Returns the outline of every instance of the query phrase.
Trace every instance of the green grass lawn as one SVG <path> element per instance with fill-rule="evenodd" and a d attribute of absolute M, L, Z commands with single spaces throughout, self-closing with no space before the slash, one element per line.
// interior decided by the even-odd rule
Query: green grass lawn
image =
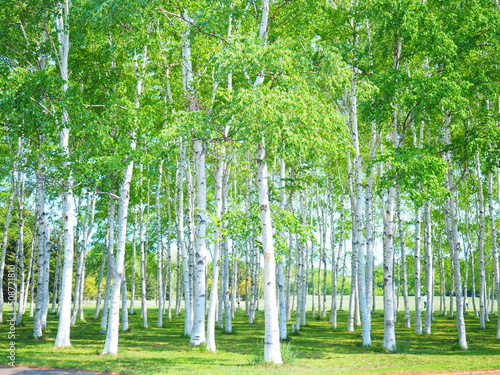
<path fill-rule="evenodd" d="M 87 322 L 72 327 L 71 336 L 73 347 L 58 349 L 54 348 L 57 325 L 56 315 L 49 315 L 48 328 L 43 340 L 32 339 L 32 318 L 26 318 L 25 323 L 16 330 L 17 354 L 16 365 L 90 370 L 130 374 L 260 374 L 264 373 L 281 374 L 407 374 L 422 371 L 454 371 L 500 369 L 500 340 L 495 340 L 496 326 L 496 317 L 492 317 L 486 330 L 480 330 L 476 319 L 470 313 L 467 318 L 468 351 L 460 351 L 456 342 L 455 320 L 436 315 L 432 335 L 416 336 L 413 329 L 403 329 L 403 315 L 398 318 L 397 329 L 398 353 L 386 355 L 381 346 L 383 331 L 383 317 L 381 312 L 373 314 L 373 347 L 361 347 L 360 327 L 353 333 L 346 332 L 347 312 L 339 312 L 339 327 L 334 331 L 327 320 L 310 320 L 298 335 L 294 335 L 284 346 L 285 357 L 290 360 L 282 366 L 266 365 L 259 360 L 263 350 L 263 311 L 258 312 L 255 325 L 249 325 L 243 311 L 236 313 L 233 335 L 216 331 L 217 353 L 213 355 L 202 348 L 189 346 L 189 338 L 183 337 L 183 317 L 165 321 L 165 328 L 156 328 L 156 309 L 149 309 L 149 329 L 142 329 L 139 309 L 130 318 L 130 331 L 120 334 L 119 352 L 117 356 L 100 356 L 106 337 L 99 333 L 99 321 L 91 320 L 92 310 L 86 310 Z M 6 348 L 6 325 L 0 326 L 0 335 Z M 0 364 L 7 364 L 6 354 L 0 355 Z"/>

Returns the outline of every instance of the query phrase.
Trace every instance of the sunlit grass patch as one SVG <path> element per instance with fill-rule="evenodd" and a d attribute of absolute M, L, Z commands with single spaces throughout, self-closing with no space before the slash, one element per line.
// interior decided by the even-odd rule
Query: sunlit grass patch
<path fill-rule="evenodd" d="M 258 311 L 255 324 L 250 325 L 243 311 L 238 311 L 233 322 L 233 334 L 224 334 L 221 329 L 216 330 L 217 353 L 213 354 L 202 347 L 194 347 L 189 344 L 189 338 L 184 335 L 184 316 L 164 321 L 164 328 L 156 328 L 156 309 L 150 308 L 149 313 L 150 329 L 142 328 L 140 314 L 130 315 L 130 330 L 120 333 L 118 356 L 100 356 L 106 336 L 99 333 L 101 321 L 92 319 L 92 309 L 86 310 L 87 322 L 77 322 L 71 332 L 72 348 L 54 348 L 54 342 L 57 330 L 56 316 L 49 315 L 47 330 L 43 338 L 39 340 L 32 339 L 33 320 L 29 318 L 17 329 L 17 364 L 40 367 L 51 367 L 131 374 L 212 374 L 216 375 L 235 374 L 318 374 L 371 374 L 410 373 L 420 371 L 452 371 L 481 370 L 499 368 L 500 341 L 495 339 L 496 327 L 496 317 L 492 317 L 486 329 L 480 329 L 477 319 L 471 314 L 466 317 L 469 351 L 458 350 L 457 339 L 454 322 L 445 317 L 435 316 L 432 335 L 417 335 L 413 327 L 408 329 L 403 327 L 404 321 L 402 314 L 398 319 L 396 331 L 397 345 L 396 353 L 388 355 L 382 346 L 383 332 L 383 315 L 379 312 L 372 315 L 372 347 L 361 346 L 361 330 L 357 326 L 354 332 L 347 332 L 347 311 L 338 312 L 338 328 L 334 330 L 327 319 L 309 319 L 296 336 L 292 335 L 281 344 L 284 364 L 280 366 L 263 363 L 263 340 L 264 326 L 263 311 Z M 2 357 L 0 363 L 7 364 Z"/>

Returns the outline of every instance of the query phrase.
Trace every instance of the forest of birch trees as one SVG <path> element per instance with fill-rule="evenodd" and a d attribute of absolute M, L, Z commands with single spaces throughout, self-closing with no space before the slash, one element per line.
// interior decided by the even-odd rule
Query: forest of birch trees
<path fill-rule="evenodd" d="M 461 349 L 468 349 L 464 314 L 474 314 L 481 329 L 494 324 L 500 341 L 500 280 L 498 255 L 500 222 L 500 8 L 498 0 L 37 0 L 4 0 L 0 12 L 0 218 L 1 228 L 0 281 L 0 323 L 5 323 L 7 301 L 14 294 L 17 325 L 28 315 L 34 316 L 33 337 L 44 337 L 48 314 L 58 314 L 56 347 L 71 346 L 71 329 L 77 322 L 100 319 L 104 353 L 118 354 L 120 332 L 128 329 L 128 314 L 140 314 L 143 326 L 167 327 L 173 316 L 183 316 L 186 342 L 216 352 L 217 328 L 231 333 L 233 313 L 241 308 L 253 325 L 256 311 L 265 311 L 264 360 L 282 364 L 280 341 L 307 325 L 307 319 L 325 318 L 337 329 L 337 311 L 348 310 L 347 330 L 360 330 L 360 345 L 372 346 L 371 315 L 376 309 L 385 312 L 383 345 L 390 353 L 396 349 L 395 313 L 404 311 L 404 324 L 422 335 L 433 335 L 433 317 L 440 313 L 456 320 L 456 341 Z M 158 319 L 151 319 L 151 303 L 158 309 Z M 7 275 L 15 275 L 15 286 L 6 283 Z"/>

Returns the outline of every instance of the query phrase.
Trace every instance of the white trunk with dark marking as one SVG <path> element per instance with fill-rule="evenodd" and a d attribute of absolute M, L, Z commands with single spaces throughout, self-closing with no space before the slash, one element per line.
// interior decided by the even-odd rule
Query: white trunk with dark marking
<path fill-rule="evenodd" d="M 141 289 L 141 310 L 142 324 L 144 328 L 148 328 L 147 302 L 146 293 L 146 260 L 145 237 L 146 237 L 145 230 L 145 220 L 144 216 L 145 204 L 141 201 L 139 204 L 139 238 L 140 260 L 140 267 Z M 140 185 L 142 189 L 142 181 L 143 167 L 141 164 L 140 169 L 141 176 L 140 178 L 141 182 Z"/>
<path fill-rule="evenodd" d="M 285 287 L 285 271 L 286 259 L 285 254 L 282 254 L 281 259 L 277 266 L 278 268 L 278 289 L 279 311 L 280 339 L 283 340 L 287 338 L 287 297 Z M 286 174 L 285 162 L 283 158 L 280 158 L 280 209 L 285 211 L 286 207 L 286 190 L 285 192 L 286 184 L 285 182 Z"/>
<path fill-rule="evenodd" d="M 185 316 L 184 323 L 184 335 L 190 336 L 192 331 L 192 297 L 191 290 L 189 256 L 188 250 L 185 245 L 184 238 L 184 179 L 186 160 L 185 150 L 182 137 L 179 142 L 180 156 L 178 174 L 178 199 L 177 216 L 177 246 L 182 257 L 183 267 L 183 280 L 184 302 L 184 312 Z"/>
<path fill-rule="evenodd" d="M 47 214 L 45 204 L 45 179 L 44 172 L 45 168 L 43 156 L 41 156 L 36 172 L 36 207 L 38 246 L 38 255 L 37 264 L 38 268 L 37 281 L 36 305 L 34 317 L 34 325 L 33 334 L 35 338 L 41 337 L 45 328 L 45 323 L 46 311 L 44 311 L 44 304 L 45 294 L 48 294 L 48 277 L 45 277 L 45 273 L 48 272 L 48 259 L 50 255 L 49 242 L 50 238 L 49 231 L 49 226 L 47 220 Z"/>
<path fill-rule="evenodd" d="M 111 289 L 113 281 L 114 273 L 114 259 L 115 237 L 115 217 L 116 207 L 114 198 L 110 198 L 108 209 L 108 219 L 107 242 L 107 260 L 106 258 L 107 265 L 106 286 L 103 305 L 103 311 L 101 319 L 101 324 L 100 333 L 106 333 L 107 329 L 107 325 L 109 318 L 108 314 L 109 310 L 111 295 Z"/>
<path fill-rule="evenodd" d="M 375 307 L 371 301 L 374 300 L 375 295 L 374 290 L 374 283 L 375 281 L 373 276 L 374 270 L 374 256 L 373 252 L 374 248 L 374 242 L 373 206 L 373 175 L 375 172 L 374 162 L 367 172 L 367 178 L 365 198 L 365 213 L 366 243 L 367 263 L 366 280 L 367 300 L 368 304 L 372 303 L 371 310 L 374 311 Z M 377 139 L 377 134 L 376 123 L 373 121 L 371 129 L 370 163 L 374 160 L 376 155 Z M 369 314 L 369 319 L 371 319 L 371 314 Z"/>
<path fill-rule="evenodd" d="M 62 202 L 63 241 L 64 257 L 59 304 L 59 321 L 57 335 L 55 342 L 55 347 L 60 347 L 71 346 L 70 339 L 71 310 L 72 274 L 74 250 L 74 236 L 75 214 L 74 201 L 72 189 L 73 179 L 70 173 L 65 182 L 65 191 L 63 195 Z M 69 9 L 69 1 L 65 0 L 60 6 L 59 14 L 57 18 L 57 25 L 59 45 L 59 60 L 60 72 L 63 83 L 62 91 L 65 93 L 68 88 L 68 68 L 69 38 L 69 27 L 68 23 Z M 60 134 L 61 146 L 66 159 L 63 163 L 63 167 L 69 167 L 69 151 L 68 147 L 69 143 L 69 115 L 63 106 L 62 113 L 62 123 L 64 127 Z"/>
<path fill-rule="evenodd" d="M 405 328 L 410 328 L 411 326 L 410 311 L 408 293 L 407 271 L 406 252 L 405 237 L 402 220 L 401 213 L 401 200 L 399 188 L 397 192 L 396 203 L 396 213 L 398 225 L 398 229 L 400 245 L 401 257 L 401 273 L 403 288 L 404 310 L 404 322 Z"/>
<path fill-rule="evenodd" d="M 196 219 L 195 242 L 195 260 L 194 295 L 193 324 L 190 344 L 196 346 L 206 343 L 205 323 L 206 305 L 206 265 L 207 259 L 206 236 L 207 215 L 206 211 L 207 207 L 205 160 L 205 149 L 202 140 L 195 140 L 193 143 L 196 173 L 196 211 L 195 215 Z"/>
<path fill-rule="evenodd" d="M 459 344 L 460 348 L 464 350 L 468 349 L 463 309 L 463 302 L 461 269 L 459 253 L 458 228 L 457 221 L 456 198 L 455 183 L 453 173 L 453 167 L 451 163 L 451 159 L 450 150 L 444 153 L 445 160 L 448 162 L 447 187 L 451 194 L 447 201 L 448 209 L 444 214 L 448 216 L 450 247 L 452 260 L 455 291 L 456 297 L 456 322 Z M 451 116 L 446 113 L 444 128 L 445 134 L 444 138 L 445 145 L 451 144 L 450 135 Z M 451 305 L 450 310 L 452 309 Z"/>
<path fill-rule="evenodd" d="M 207 337 L 206 346 L 208 350 L 214 353 L 216 352 L 215 335 L 215 326 L 216 310 L 218 303 L 219 262 L 220 252 L 223 239 L 221 233 L 221 221 L 223 210 L 223 179 L 225 172 L 225 157 L 223 149 L 219 157 L 219 161 L 215 176 L 215 217 L 217 221 L 215 225 L 215 238 L 213 250 L 213 269 L 212 282 L 210 294 L 210 300 L 207 323 Z"/>
<path fill-rule="evenodd" d="M 432 247 L 432 230 L 431 211 L 430 202 L 426 200 L 424 208 L 424 240 L 425 262 L 426 284 L 426 309 L 425 332 L 427 335 L 431 335 L 433 317 L 434 303 L 434 265 Z"/>
<path fill-rule="evenodd" d="M 421 212 L 418 207 L 415 212 L 415 240 L 414 261 L 415 275 L 414 273 L 415 305 L 415 330 L 416 334 L 422 334 L 422 318 L 421 283 L 421 258 L 420 260 L 421 252 Z"/>
<path fill-rule="evenodd" d="M 102 287 L 104 274 L 105 264 L 106 266 L 107 256 L 106 251 L 107 250 L 103 249 L 103 253 L 101 259 L 101 264 L 99 272 L 98 281 L 97 291 L 96 302 L 96 306 L 93 319 L 98 319 L 100 311 L 101 306 L 102 292 Z"/>
<path fill-rule="evenodd" d="M 163 277 L 164 260 L 163 253 L 164 253 L 163 246 L 163 238 L 161 220 L 161 200 L 160 202 L 162 184 L 163 170 L 163 161 L 161 161 L 158 167 L 158 179 L 155 200 L 156 229 L 157 237 L 157 283 L 158 305 L 158 314 L 157 327 L 162 328 L 163 326 L 163 320 L 165 300 L 165 287 Z"/>
<path fill-rule="evenodd" d="M 475 158 L 478 188 L 479 230 L 478 239 L 479 261 L 479 269 L 480 287 L 479 300 L 480 304 L 479 315 L 479 320 L 480 328 L 486 328 L 487 313 L 487 300 L 485 262 L 485 209 L 483 187 L 483 182 L 479 157 L 479 153 L 475 153 Z"/>
<path fill-rule="evenodd" d="M 124 264 L 127 227 L 128 209 L 130 198 L 130 187 L 133 171 L 134 163 L 132 159 L 129 163 L 125 171 L 120 191 L 118 211 L 118 222 L 117 249 L 113 273 L 114 275 L 110 305 L 106 339 L 102 354 L 118 354 L 119 325 L 120 297 L 122 285 L 124 278 L 125 269 Z M 135 134 L 131 142 L 131 148 L 135 150 Z"/>
<path fill-rule="evenodd" d="M 268 184 L 268 175 L 267 164 L 265 160 L 265 147 L 264 140 L 257 148 L 258 180 L 259 205 L 260 209 L 260 218 L 262 230 L 262 242 L 264 257 L 264 300 L 265 328 L 264 351 L 264 361 L 280 364 L 282 363 L 280 347 L 280 339 L 279 330 L 278 311 L 276 303 L 276 267 L 275 260 L 271 217 Z"/>
<path fill-rule="evenodd" d="M 350 118 L 352 142 L 355 150 L 354 165 L 355 184 L 354 188 L 355 192 L 353 214 L 355 227 L 353 231 L 355 235 L 353 245 L 353 260 L 357 259 L 357 289 L 359 301 L 359 310 L 361 314 L 362 326 L 362 336 L 363 346 L 371 346 L 371 321 L 366 290 L 367 286 L 366 281 L 366 258 L 365 237 L 363 233 L 363 205 L 364 199 L 363 194 L 364 190 L 363 181 L 364 176 L 363 169 L 363 161 L 360 151 L 357 108 L 357 86 L 356 73 L 354 70 L 351 85 L 350 102 Z"/>
<path fill-rule="evenodd" d="M 17 272 L 19 280 L 19 285 L 17 289 L 18 296 L 17 307 L 16 326 L 20 325 L 22 321 L 22 314 L 24 307 L 25 278 L 24 261 L 25 254 L 24 249 L 24 236 L 25 216 L 23 211 L 24 203 L 24 189 L 25 173 L 21 171 L 18 171 L 17 184 L 17 190 L 16 197 L 17 195 L 18 218 L 18 230 L 17 249 L 16 256 Z M 19 146 L 22 147 L 21 143 Z"/>
<path fill-rule="evenodd" d="M 492 250 L 493 263 L 494 273 L 494 283 L 496 294 L 494 298 L 496 300 L 497 308 L 497 327 L 496 338 L 500 340 L 500 283 L 499 260 L 497 242 L 497 231 L 495 223 L 495 219 L 496 217 L 494 208 L 493 191 L 493 178 L 491 170 L 488 174 L 488 200 L 490 223 Z M 497 187 L 500 195 L 500 183 Z"/>
<path fill-rule="evenodd" d="M 127 298 L 127 289 L 126 276 L 124 272 L 122 283 L 122 296 L 121 319 L 122 323 L 121 330 L 124 332 L 128 330 L 128 319 Z"/>
<path fill-rule="evenodd" d="M 135 314 L 135 304 L 136 288 L 136 284 L 137 252 L 137 231 L 138 233 L 137 226 L 138 228 L 137 221 L 137 207 L 133 207 L 133 222 L 132 229 L 133 233 L 132 238 L 132 247 L 131 268 L 131 272 L 130 279 L 131 277 L 130 290 L 131 296 L 130 300 L 129 309 L 129 315 Z"/>
<path fill-rule="evenodd" d="M 62 256 L 62 234 L 58 242 L 57 256 L 55 272 L 54 277 L 54 283 L 52 293 L 52 304 L 50 310 L 50 314 L 56 314 L 59 292 L 61 282 L 62 272 L 61 268 Z"/>

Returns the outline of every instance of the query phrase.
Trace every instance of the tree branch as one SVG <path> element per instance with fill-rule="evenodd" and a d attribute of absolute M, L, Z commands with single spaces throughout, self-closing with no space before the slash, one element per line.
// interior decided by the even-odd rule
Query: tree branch
<path fill-rule="evenodd" d="M 33 98 L 31 96 L 30 99 L 31 100 L 37 104 L 45 110 L 43 111 L 45 111 L 50 114 L 54 117 L 55 117 L 55 114 L 44 105 Z"/>
<path fill-rule="evenodd" d="M 107 192 L 103 192 L 99 191 L 95 193 L 98 193 L 96 194 L 103 195 L 107 195 L 111 197 L 116 199 L 120 199 L 121 198 L 117 195 L 112 193 Z"/>
<path fill-rule="evenodd" d="M 178 18 L 191 25 L 195 27 L 197 30 L 206 35 L 213 37 L 222 41 L 226 44 L 229 45 L 229 43 L 226 39 L 215 34 L 204 30 L 195 23 L 190 19 L 183 16 L 184 15 L 174 13 L 167 11 L 160 7 L 156 8 L 164 15 L 168 18 L 168 16 L 172 16 Z"/>
<path fill-rule="evenodd" d="M 20 53 L 13 49 L 7 45 L 3 43 L 0 43 L 0 45 L 1 45 L 10 51 L 17 55 L 26 62 L 27 62 L 30 67 L 34 69 L 36 69 L 35 68 L 31 62 Z"/>
<path fill-rule="evenodd" d="M 292 1 L 293 0 L 284 0 L 281 4 L 276 7 L 272 15 L 271 15 L 267 30 L 265 31 L 268 32 L 269 30 L 269 28 L 276 16 L 279 10 L 283 7 L 288 3 Z"/>

